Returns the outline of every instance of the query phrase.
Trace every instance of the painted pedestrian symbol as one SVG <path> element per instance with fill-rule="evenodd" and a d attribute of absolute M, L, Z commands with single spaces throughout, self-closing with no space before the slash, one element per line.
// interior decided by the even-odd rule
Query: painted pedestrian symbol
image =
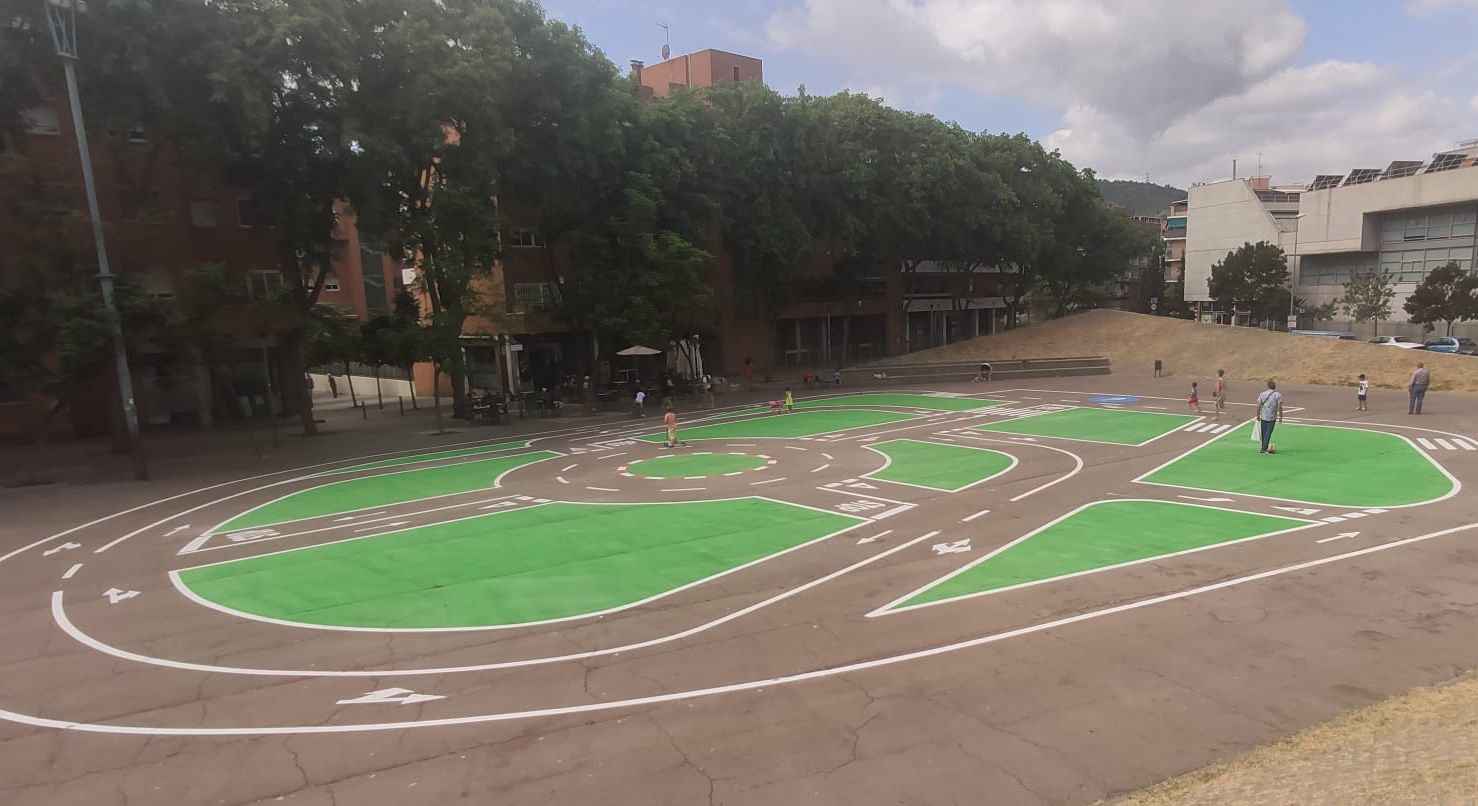
<path fill-rule="evenodd" d="M 1122 395 L 1096 395 L 1089 398 L 1090 402 L 1096 403 L 1119 404 L 1130 404 L 1139 402 L 1140 398 L 1136 396 Z"/>

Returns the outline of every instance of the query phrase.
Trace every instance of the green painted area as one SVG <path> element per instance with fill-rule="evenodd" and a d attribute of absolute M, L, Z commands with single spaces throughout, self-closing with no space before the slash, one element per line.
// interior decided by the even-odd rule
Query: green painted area
<path fill-rule="evenodd" d="M 638 602 L 853 526 L 859 519 L 757 498 L 662 505 L 586 505 L 555 503 L 183 571 L 179 578 L 196 595 L 227 607 L 266 617 L 317 625 L 398 628 L 497 626 L 584 615 Z"/>
<path fill-rule="evenodd" d="M 998 423 L 975 427 L 979 430 L 1048 437 L 1053 437 L 1131 445 L 1139 445 L 1189 424 L 1197 418 L 1191 416 L 1123 410 L 1084 408 L 1074 408 Z"/>
<path fill-rule="evenodd" d="M 975 398 L 964 398 L 911 394 L 872 393 L 848 395 L 830 398 L 810 399 L 796 399 L 796 409 L 846 407 L 864 407 L 868 406 L 934 410 L 939 411 L 965 411 L 1003 405 L 1007 401 Z"/>
<path fill-rule="evenodd" d="M 540 451 L 449 465 L 395 472 L 331 483 L 294 493 L 242 514 L 215 528 L 214 532 L 224 532 L 406 502 L 425 498 L 490 489 L 500 475 L 510 470 L 559 455 L 552 452 Z"/>
<path fill-rule="evenodd" d="M 767 460 L 753 455 L 734 453 L 698 453 L 694 454 L 677 454 L 633 462 L 626 467 L 626 471 L 636 476 L 655 478 L 675 478 L 702 476 L 716 476 L 756 469 L 766 466 Z"/>
<path fill-rule="evenodd" d="M 1231 493 L 1241 493 L 1349 508 L 1386 507 L 1414 504 L 1442 497 L 1452 491 L 1452 481 L 1417 448 L 1397 435 L 1357 429 L 1284 423 L 1276 425 L 1272 440 L 1278 450 L 1275 455 L 1259 454 L 1259 444 L 1251 441 L 1252 423 L 1247 423 L 1209 442 L 1171 464 L 1145 477 L 1143 481 Z"/>
<path fill-rule="evenodd" d="M 844 410 L 800 411 L 788 414 L 764 415 L 741 421 L 716 423 L 688 428 L 679 423 L 679 440 L 752 438 L 791 438 L 810 436 L 848 429 L 914 419 L 913 415 L 892 412 L 842 409 Z M 641 437 L 646 442 L 661 442 L 665 440 L 665 432 Z"/>
<path fill-rule="evenodd" d="M 528 446 L 526 441 L 512 441 L 489 445 L 447 450 L 395 458 L 356 465 L 315 474 L 320 476 L 421 463 L 524 448 Z"/>
<path fill-rule="evenodd" d="M 894 440 L 868 446 L 886 455 L 890 461 L 886 467 L 867 476 L 871 478 L 914 485 L 949 492 L 954 492 L 1002 473 L 1011 467 L 1014 460 L 1007 454 L 996 451 L 911 440 Z"/>
<path fill-rule="evenodd" d="M 1304 526 L 1305 521 L 1173 503 L 1149 501 L 1112 501 L 1093 504 L 949 578 L 943 580 L 899 605 L 904 607 L 955 598 L 1090 571 Z"/>

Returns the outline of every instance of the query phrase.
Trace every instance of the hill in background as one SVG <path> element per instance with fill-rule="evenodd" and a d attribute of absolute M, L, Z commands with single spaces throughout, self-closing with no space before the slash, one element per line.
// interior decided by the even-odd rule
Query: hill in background
<path fill-rule="evenodd" d="M 1188 196 L 1185 190 L 1169 186 L 1129 180 L 1112 180 L 1098 179 L 1097 183 L 1102 196 L 1107 202 L 1130 209 L 1135 215 L 1161 216 L 1171 202 L 1184 199 Z"/>

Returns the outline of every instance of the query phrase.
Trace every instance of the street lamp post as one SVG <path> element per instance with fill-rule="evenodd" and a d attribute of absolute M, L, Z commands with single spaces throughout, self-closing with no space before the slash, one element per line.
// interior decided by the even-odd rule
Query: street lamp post
<path fill-rule="evenodd" d="M 119 395 L 136 480 L 148 479 L 147 465 L 140 442 L 136 403 L 128 364 L 121 320 L 114 298 L 114 275 L 110 269 L 77 84 L 75 64 L 78 57 L 76 15 L 87 10 L 84 0 L 42 0 L 56 52 L 62 60 L 87 201 L 99 267 L 98 278 L 112 342 Z"/>

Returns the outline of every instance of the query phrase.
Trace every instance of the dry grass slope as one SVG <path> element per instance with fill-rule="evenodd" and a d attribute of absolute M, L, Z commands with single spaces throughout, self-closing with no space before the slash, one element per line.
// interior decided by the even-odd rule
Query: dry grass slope
<path fill-rule="evenodd" d="M 1248 328 L 1237 328 L 1117 311 L 1097 310 L 891 359 L 881 363 L 971 362 L 983 359 L 1035 358 L 1102 355 L 1110 358 L 1115 373 L 1150 374 L 1155 360 L 1163 360 L 1165 373 L 1184 378 L 1212 378 L 1219 367 L 1233 378 L 1247 380 L 1273 378 L 1288 383 L 1351 385 L 1362 371 L 1376 387 L 1404 388 L 1417 361 L 1425 361 L 1433 375 L 1433 390 L 1478 392 L 1478 357 L 1432 353 L 1321 338 L 1300 337 Z"/>

